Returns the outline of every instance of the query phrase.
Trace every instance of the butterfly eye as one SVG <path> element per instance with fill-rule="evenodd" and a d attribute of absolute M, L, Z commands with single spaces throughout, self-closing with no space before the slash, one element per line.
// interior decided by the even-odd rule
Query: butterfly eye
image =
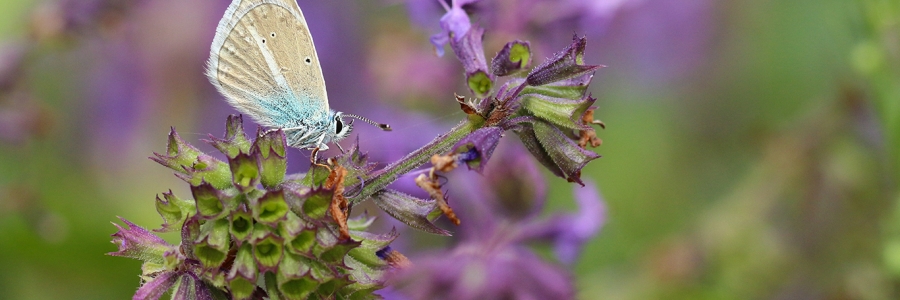
<path fill-rule="evenodd" d="M 341 120 L 339 118 L 335 118 L 336 126 L 336 134 L 340 134 L 343 128 L 343 124 Z"/>
<path fill-rule="evenodd" d="M 307 56 L 304 61 L 305 61 L 305 63 L 309 65 L 310 63 L 311 65 L 312 61 L 311 57 Z"/>

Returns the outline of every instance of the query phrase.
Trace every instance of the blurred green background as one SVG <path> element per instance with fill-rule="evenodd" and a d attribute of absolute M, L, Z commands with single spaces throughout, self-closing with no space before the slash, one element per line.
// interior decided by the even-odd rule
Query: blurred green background
<path fill-rule="evenodd" d="M 584 177 L 596 182 L 608 205 L 606 226 L 586 247 L 574 270 L 581 299 L 900 299 L 900 209 L 897 205 L 900 147 L 900 0 L 814 0 L 774 1 L 650 0 L 538 1 L 544 14 L 527 14 L 512 1 L 485 0 L 485 11 L 472 19 L 487 28 L 485 45 L 489 56 L 511 38 L 529 39 L 540 59 L 567 45 L 573 31 L 588 35 L 587 63 L 609 65 L 598 72 L 591 90 L 598 99 L 596 116 L 608 125 L 599 135 L 605 143 L 595 150 L 604 156 L 584 169 Z M 169 190 L 188 195 L 186 185 L 146 157 L 163 150 L 170 125 L 195 144 L 208 133 L 221 134 L 225 116 L 233 112 L 207 82 L 202 72 L 214 29 L 228 2 L 203 0 L 131 0 L 51 1 L 8 0 L 0 2 L 0 299 L 128 299 L 139 285 L 139 261 L 103 255 L 116 249 L 109 241 L 118 215 L 152 229 L 160 223 L 153 201 L 156 194 Z M 371 103 L 430 115 L 432 122 L 447 128 L 458 118 L 437 113 L 453 109 L 452 92 L 463 93 L 461 70 L 452 54 L 437 58 L 427 38 L 436 31 L 438 13 L 428 26 L 414 20 L 419 15 L 402 1 L 300 1 L 312 28 L 332 98 L 372 98 Z M 549 177 L 551 194 L 548 212 L 575 209 L 569 182 Z M 596 6 L 596 15 L 584 16 L 564 9 L 571 2 Z M 393 124 L 399 134 L 414 135 L 414 124 Z M 345 112 L 354 108 L 354 99 L 332 104 Z"/>

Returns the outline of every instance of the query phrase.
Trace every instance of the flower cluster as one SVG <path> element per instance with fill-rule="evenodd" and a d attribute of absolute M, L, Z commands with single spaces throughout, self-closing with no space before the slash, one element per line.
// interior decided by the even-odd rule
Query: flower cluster
<path fill-rule="evenodd" d="M 159 232 L 181 230 L 181 246 L 172 246 L 145 230 L 123 219 L 129 227 L 112 235 L 120 250 L 109 254 L 144 260 L 143 273 L 146 282 L 136 294 L 134 299 L 154 299 L 168 290 L 175 290 L 175 299 L 209 299 L 207 295 L 223 294 L 235 299 L 253 299 L 266 295 L 283 299 L 304 299 L 313 295 L 320 297 L 349 297 L 358 293 L 365 295 L 381 287 L 378 274 L 387 268 L 388 262 L 378 258 L 375 253 L 385 247 L 396 237 L 395 233 L 376 235 L 364 231 L 374 219 L 364 216 L 347 220 L 346 213 L 337 213 L 330 208 L 343 197 L 339 183 L 348 172 L 343 165 L 354 169 L 348 173 L 354 173 L 366 166 L 358 152 L 350 152 L 331 170 L 326 166 L 314 169 L 306 177 L 302 174 L 286 176 L 285 139 L 282 130 L 262 132 L 252 141 L 243 133 L 241 117 L 232 115 L 228 120 L 226 135 L 221 139 L 212 138 L 208 142 L 228 157 L 225 162 L 202 152 L 183 141 L 173 129 L 170 135 L 166 153 L 154 156 L 153 160 L 176 171 L 176 175 L 191 185 L 193 199 L 183 199 L 169 192 L 156 200 L 156 207 L 165 222 Z M 265 282 L 265 288 L 257 286 L 257 282 Z"/>

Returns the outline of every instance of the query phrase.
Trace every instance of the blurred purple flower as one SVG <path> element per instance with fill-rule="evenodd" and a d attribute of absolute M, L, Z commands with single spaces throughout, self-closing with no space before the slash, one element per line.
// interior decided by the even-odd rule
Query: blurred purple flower
<path fill-rule="evenodd" d="M 543 209 L 547 194 L 545 182 L 539 168 L 528 152 L 520 144 L 502 143 L 493 159 L 486 167 L 483 179 L 472 176 L 456 176 L 451 180 L 452 192 L 459 195 L 454 198 L 465 202 L 460 209 L 465 211 L 462 215 L 469 216 L 461 226 L 463 238 L 485 239 L 485 230 L 497 228 L 506 223 L 516 224 L 516 233 L 510 233 L 522 242 L 533 241 L 544 241 L 552 243 L 557 257 L 562 263 L 571 264 L 577 259 L 582 246 L 598 233 L 606 219 L 606 208 L 601 195 L 591 180 L 585 181 L 585 187 L 574 187 L 575 197 L 579 207 L 577 212 L 553 215 L 548 219 L 539 219 L 538 216 Z"/>
<path fill-rule="evenodd" d="M 564 263 L 571 264 L 576 261 L 583 245 L 599 232 L 606 220 L 606 207 L 601 195 L 592 182 L 586 181 L 584 187 L 574 187 L 575 197 L 579 207 L 578 212 L 558 215 L 554 216 L 548 220 L 530 224 L 530 228 L 525 231 L 530 235 L 529 239 L 540 240 L 547 240 L 553 243 L 555 253 L 558 259 Z"/>
<path fill-rule="evenodd" d="M 509 223 L 526 222 L 539 214 L 543 207 L 546 196 L 546 184 L 538 166 L 528 151 L 519 144 L 507 139 L 502 139 L 494 152 L 492 160 L 487 163 L 481 176 L 467 172 L 455 172 L 450 174 L 448 197 L 452 205 L 460 210 L 459 214 L 465 217 L 456 236 L 464 240 L 473 239 L 480 240 L 489 239 L 495 229 L 502 224 Z"/>
<path fill-rule="evenodd" d="M 604 55 L 618 57 L 616 65 L 620 76 L 627 76 L 629 81 L 643 87 L 654 87 L 680 79 L 700 65 L 708 55 L 714 31 L 712 16 L 714 12 L 713 1 L 705 0 L 496 0 L 476 2 L 477 7 L 467 6 L 451 15 L 449 6 L 444 18 L 456 17 L 455 22 L 447 24 L 463 24 L 464 11 L 477 10 L 479 21 L 483 27 L 490 28 L 491 36 L 504 38 L 515 37 L 532 42 L 535 54 L 540 57 L 542 53 L 553 53 L 557 44 L 562 43 L 574 32 L 585 35 L 600 46 L 591 48 L 585 55 L 590 56 Z M 407 7 L 411 18 L 418 25 L 433 31 L 423 20 L 433 20 L 437 4 L 427 0 L 407 0 Z M 442 32 L 431 39 L 440 50 L 444 44 L 435 43 L 438 36 L 445 43 L 449 42 L 448 35 L 450 31 L 441 20 Z M 487 40 L 486 45 L 497 44 Z"/>
<path fill-rule="evenodd" d="M 31 22 L 33 34 L 39 41 L 50 38 L 57 38 L 62 36 L 85 33 L 97 29 L 106 30 L 113 29 L 127 19 L 127 14 L 136 6 L 143 4 L 147 0 L 58 0 L 43 2 L 32 16 Z"/>
<path fill-rule="evenodd" d="M 403 0 L 409 15 L 411 21 L 414 25 L 435 30 L 439 29 L 439 24 L 434 24 L 432 20 L 439 19 L 444 11 L 443 7 L 447 5 L 441 1 L 429 0 Z"/>
<path fill-rule="evenodd" d="M 443 56 L 444 52 L 444 45 L 448 43 L 451 36 L 458 41 L 468 32 L 471 27 L 471 23 L 467 13 L 462 6 L 477 2 L 480 0 L 453 0 L 450 7 L 443 1 L 439 1 L 444 7 L 447 12 L 440 18 L 440 23 L 443 32 L 436 34 L 431 37 L 431 41 L 434 45 L 436 51 L 439 56 Z"/>
<path fill-rule="evenodd" d="M 413 258 L 414 264 L 391 275 L 393 289 L 382 295 L 397 299 L 509 299 L 568 299 L 575 296 L 570 274 L 562 268 L 539 258 L 526 244 L 533 241 L 549 241 L 553 243 L 559 260 L 568 264 L 574 261 L 582 245 L 598 232 L 605 219 L 605 208 L 598 192 L 589 181 L 586 187 L 575 190 L 580 209 L 578 212 L 542 219 L 538 218 L 547 197 L 544 179 L 531 155 L 518 143 L 501 142 L 491 160 L 485 167 L 482 179 L 470 174 L 456 174 L 449 180 L 451 201 L 458 200 L 457 207 L 465 218 L 456 237 L 461 240 L 455 248 L 445 252 L 429 254 Z"/>
<path fill-rule="evenodd" d="M 401 294 L 413 299 L 569 299 L 574 298 L 574 288 L 569 274 L 560 268 L 543 261 L 529 249 L 510 243 L 492 243 L 468 242 L 459 245 L 450 252 L 418 260 L 415 264 L 390 275 L 393 288 L 391 295 Z M 498 241 L 504 240 L 499 236 Z"/>
<path fill-rule="evenodd" d="M 421 105 L 424 99 L 435 102 L 448 96 L 448 91 L 456 87 L 458 82 L 457 72 L 457 62 L 437 57 L 434 53 L 433 47 L 423 47 L 420 38 L 405 32 L 392 32 L 373 36 L 374 40 L 368 47 L 369 51 L 364 55 L 367 59 L 367 79 L 372 82 L 371 89 L 377 92 L 378 98 L 387 102 L 403 104 L 412 107 Z M 432 1 L 421 1 L 430 3 L 440 6 Z"/>

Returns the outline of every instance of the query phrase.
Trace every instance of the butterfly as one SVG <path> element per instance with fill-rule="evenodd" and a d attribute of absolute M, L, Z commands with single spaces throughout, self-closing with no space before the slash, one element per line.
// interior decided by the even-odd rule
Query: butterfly
<path fill-rule="evenodd" d="M 360 116 L 338 112 L 330 109 L 322 70 L 310 32 L 303 14 L 295 0 L 233 0 L 218 25 L 208 60 L 207 75 L 210 81 L 232 106 L 242 113 L 248 115 L 262 126 L 283 130 L 288 146 L 313 149 L 313 162 L 316 151 L 328 149 L 327 143 L 339 141 L 351 133 L 353 120 L 345 122 L 344 117 L 357 119 L 390 131 L 390 125 L 376 123 Z"/>

